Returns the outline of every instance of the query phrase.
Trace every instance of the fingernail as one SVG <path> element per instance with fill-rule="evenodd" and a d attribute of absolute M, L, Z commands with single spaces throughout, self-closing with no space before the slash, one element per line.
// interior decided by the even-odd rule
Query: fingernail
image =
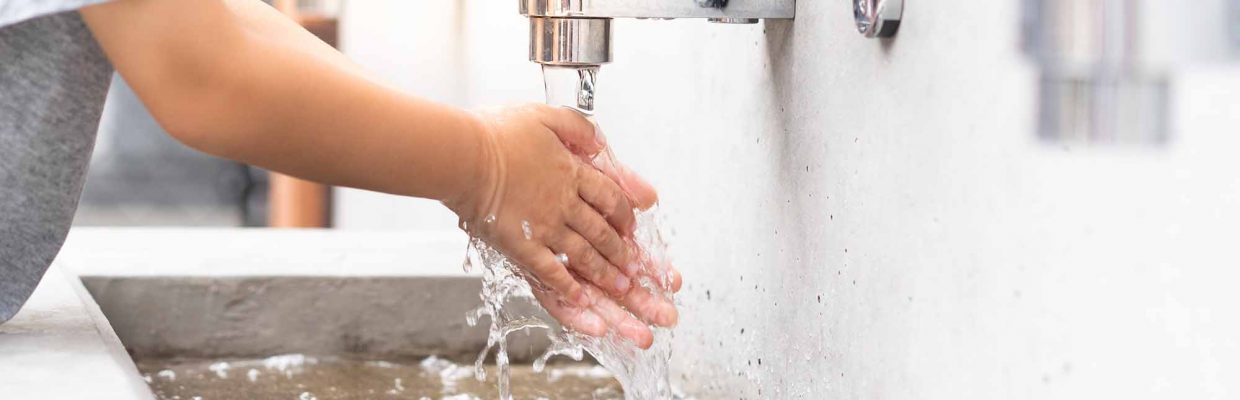
<path fill-rule="evenodd" d="M 623 275 L 617 275 L 615 281 L 615 288 L 621 293 L 627 293 L 631 285 L 631 282 L 629 278 Z"/>

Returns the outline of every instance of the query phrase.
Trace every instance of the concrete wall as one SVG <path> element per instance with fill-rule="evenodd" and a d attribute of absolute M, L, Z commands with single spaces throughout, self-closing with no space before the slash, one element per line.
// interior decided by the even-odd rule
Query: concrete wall
<path fill-rule="evenodd" d="M 795 21 L 723 27 L 699 21 L 618 21 L 614 63 L 602 69 L 599 118 L 619 156 L 660 188 L 675 259 L 686 275 L 682 324 L 675 339 L 678 379 L 703 398 L 1195 398 L 1234 397 L 1240 390 L 1240 294 L 1231 284 L 1239 277 L 1240 189 L 1235 152 L 1240 142 L 1240 73 L 1220 67 L 1185 73 L 1176 85 L 1176 139 L 1167 147 L 1092 147 L 1039 142 L 1034 134 L 1035 74 L 1019 51 L 1019 1 L 910 0 L 899 38 L 886 44 L 856 35 L 848 1 L 800 0 Z M 344 23 L 344 49 L 377 75 L 413 92 L 463 106 L 542 99 L 539 70 L 525 61 L 526 25 L 511 1 L 414 2 L 350 1 Z M 338 197 L 336 223 L 344 228 L 439 227 L 452 221 L 434 205 L 347 191 Z"/>

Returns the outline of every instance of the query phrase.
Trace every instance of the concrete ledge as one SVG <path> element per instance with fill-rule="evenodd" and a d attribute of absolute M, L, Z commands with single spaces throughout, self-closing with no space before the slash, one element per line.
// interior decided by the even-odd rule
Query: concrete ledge
<path fill-rule="evenodd" d="M 317 347 L 331 351 L 420 355 L 442 344 L 460 358 L 477 339 L 476 333 L 452 335 L 452 326 L 435 326 L 444 330 L 438 337 L 422 336 L 408 324 L 426 320 L 463 327 L 463 310 L 476 304 L 477 280 L 460 270 L 467 238 L 461 232 L 348 232 L 321 230 L 94 228 L 76 228 L 28 303 L 12 320 L 0 325 L 0 398 L 62 399 L 147 399 L 154 398 L 106 317 L 81 282 L 88 279 L 113 317 L 119 330 L 141 346 L 132 347 L 138 354 L 162 354 L 167 351 L 213 350 L 213 355 L 266 351 L 293 352 Z M 253 327 L 228 334 L 228 330 L 263 321 L 279 322 L 262 328 L 275 335 L 249 348 L 238 347 L 243 335 L 255 334 Z M 313 288 L 317 285 L 335 285 L 352 281 L 334 298 Z M 169 330 L 162 341 L 141 332 L 157 322 Z M 281 346 L 274 340 L 297 329 L 309 334 Z M 363 328 L 350 326 L 351 321 L 379 329 L 370 337 L 354 335 Z M 425 300 L 435 292 L 434 304 L 454 307 L 402 307 Z M 251 307 L 277 297 L 285 300 L 267 304 L 273 308 Z M 178 336 L 193 328 L 207 330 L 196 336 Z M 160 283 L 142 290 L 128 286 Z M 360 309 L 385 310 L 381 313 L 359 313 Z M 190 297 L 214 292 L 216 296 L 197 299 Z M 172 289 L 165 293 L 151 288 Z"/>
<path fill-rule="evenodd" d="M 136 359 L 178 357 L 211 358 L 231 357 L 254 358 L 291 353 L 354 357 L 385 360 L 420 359 L 433 355 L 459 362 L 472 362 L 487 341 L 486 319 L 473 328 L 466 323 L 465 314 L 480 305 L 480 281 L 474 277 L 86 277 L 82 278 L 108 317 L 130 354 Z M 550 343 L 544 336 L 537 333 L 530 335 L 512 335 L 509 347 L 513 362 L 528 362 L 543 352 Z M 516 303 L 511 306 L 535 312 L 528 304 Z"/>
<path fill-rule="evenodd" d="M 104 317 L 75 276 L 64 274 L 62 269 L 54 265 L 47 273 L 25 306 L 12 320 L 0 325 L 0 385 L 6 398 L 52 399 L 153 399 L 152 394 Z"/>

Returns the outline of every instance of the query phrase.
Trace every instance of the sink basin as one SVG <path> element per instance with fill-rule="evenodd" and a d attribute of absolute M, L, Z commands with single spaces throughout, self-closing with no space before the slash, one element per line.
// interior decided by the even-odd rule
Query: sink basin
<path fill-rule="evenodd" d="M 473 379 L 473 361 L 487 341 L 485 323 L 475 327 L 466 325 L 464 314 L 478 306 L 479 279 L 465 276 L 332 277 L 328 276 L 82 276 L 82 280 L 158 398 L 306 398 L 329 399 L 391 398 L 493 398 L 496 394 L 493 365 L 485 383 Z M 510 336 L 509 353 L 515 368 L 513 372 L 514 394 L 519 398 L 551 398 L 564 399 L 623 398 L 619 386 L 606 370 L 589 363 L 553 362 L 546 373 L 534 373 L 528 366 L 550 343 L 538 332 Z"/>

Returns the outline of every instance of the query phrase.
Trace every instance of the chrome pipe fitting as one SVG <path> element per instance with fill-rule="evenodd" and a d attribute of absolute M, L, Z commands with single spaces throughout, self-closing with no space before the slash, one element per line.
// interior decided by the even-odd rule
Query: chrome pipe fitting
<path fill-rule="evenodd" d="M 726 18 L 751 19 L 774 18 L 793 18 L 795 14 L 795 0 L 519 0 L 520 13 L 527 16 L 603 18 Z"/>
<path fill-rule="evenodd" d="M 902 21 L 904 5 L 904 0 L 853 0 L 854 6 L 854 16 L 857 27 L 859 33 L 868 38 L 890 38 L 895 36 Z"/>
<path fill-rule="evenodd" d="M 662 19 L 687 18 L 703 18 L 717 23 L 740 24 L 753 24 L 764 18 L 794 18 L 796 0 L 536 0 L 519 0 L 520 13 L 530 19 L 530 60 L 545 65 L 577 66 L 600 65 L 611 61 L 611 22 L 613 18 Z"/>
<path fill-rule="evenodd" d="M 545 65 L 575 66 L 584 65 L 599 65 L 611 62 L 612 57 L 611 40 L 611 18 L 574 18 L 538 17 L 530 16 L 529 20 L 530 24 L 530 37 L 529 56 L 531 61 Z"/>

